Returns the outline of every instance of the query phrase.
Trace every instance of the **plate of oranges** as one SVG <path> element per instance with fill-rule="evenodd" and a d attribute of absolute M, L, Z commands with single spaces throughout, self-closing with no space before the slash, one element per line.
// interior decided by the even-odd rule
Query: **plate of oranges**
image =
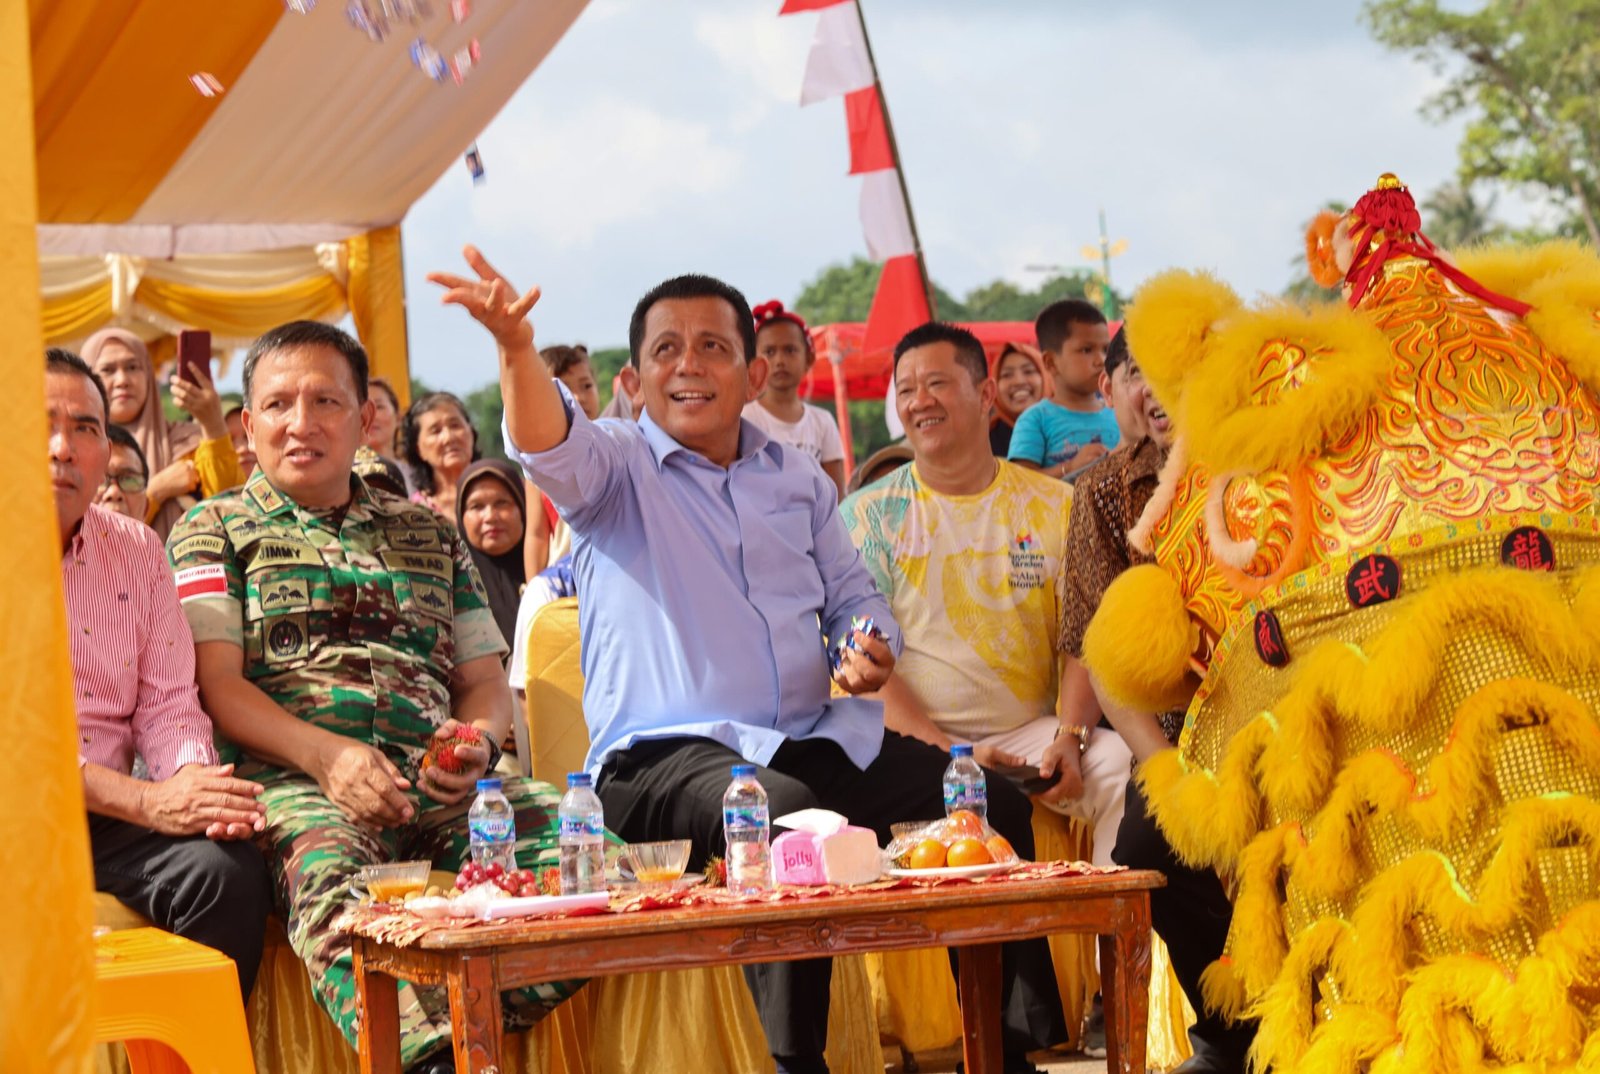
<path fill-rule="evenodd" d="M 887 851 L 889 876 L 933 879 L 974 878 L 1004 872 L 1016 866 L 1021 860 L 1007 840 L 987 825 L 983 818 L 968 810 L 956 810 L 942 820 L 893 826 L 894 837 Z"/>

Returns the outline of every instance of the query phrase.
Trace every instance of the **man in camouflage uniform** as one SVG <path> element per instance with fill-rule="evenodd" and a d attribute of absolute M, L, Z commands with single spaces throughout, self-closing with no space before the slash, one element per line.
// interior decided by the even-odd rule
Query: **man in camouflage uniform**
<path fill-rule="evenodd" d="M 364 351 L 343 332 L 318 323 L 298 322 L 273 329 L 254 344 L 244 364 L 245 417 L 260 467 L 246 486 L 198 505 L 171 533 L 168 552 L 196 644 L 200 690 L 221 731 L 242 753 L 239 774 L 263 784 L 268 849 L 291 944 L 308 966 L 319 1000 L 353 1043 L 356 1014 L 349 942 L 331 929 L 361 865 L 427 858 L 439 869 L 458 869 L 467 849 L 466 818 L 476 779 L 491 767 L 513 712 L 499 658 L 506 651 L 464 541 L 446 520 L 354 477 L 350 468 L 371 417 Z M 449 1070 L 450 1014 L 444 992 L 401 985 L 402 1057 L 412 1071 Z M 557 792 L 547 785 L 510 777 L 504 790 L 516 811 L 519 864 L 531 868 L 555 861 Z M 508 1025 L 525 1027 L 576 989 L 566 982 L 506 994 Z M 479 727 L 485 745 L 454 747 L 466 771 L 419 770 L 431 739 L 450 737 L 458 722 Z"/>

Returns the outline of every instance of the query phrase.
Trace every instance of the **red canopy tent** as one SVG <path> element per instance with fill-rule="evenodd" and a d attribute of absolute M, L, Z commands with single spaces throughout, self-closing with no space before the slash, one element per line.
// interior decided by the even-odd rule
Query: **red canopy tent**
<path fill-rule="evenodd" d="M 856 322 L 816 326 L 810 330 L 816 361 L 800 385 L 799 394 L 803 400 L 833 400 L 840 422 L 847 478 L 854 467 L 853 442 L 846 403 L 851 400 L 884 400 L 887 396 L 893 365 L 892 348 L 864 349 L 867 324 Z M 991 366 L 1007 343 L 1020 342 L 1033 345 L 1036 339 L 1033 322 L 975 322 L 961 324 L 981 341 Z M 843 384 L 836 383 L 836 370 L 843 370 Z M 1113 335 L 1120 327 L 1120 320 L 1109 324 Z"/>
<path fill-rule="evenodd" d="M 846 397 L 850 400 L 884 400 L 892 371 L 892 349 L 885 348 L 869 353 L 862 351 L 867 325 L 858 322 L 824 325 L 811 328 L 811 336 L 817 360 L 801 384 L 799 391 L 801 398 L 813 401 L 836 399 L 834 363 L 839 362 L 843 365 Z M 980 322 L 961 325 L 974 333 L 983 344 L 991 363 L 1007 342 L 1035 343 L 1034 325 L 1030 322 Z"/>

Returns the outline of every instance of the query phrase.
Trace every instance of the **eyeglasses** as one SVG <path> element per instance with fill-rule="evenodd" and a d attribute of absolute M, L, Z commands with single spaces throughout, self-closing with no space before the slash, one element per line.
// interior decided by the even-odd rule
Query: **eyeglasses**
<path fill-rule="evenodd" d="M 114 484 L 123 492 L 129 494 L 137 494 L 145 491 L 147 487 L 147 480 L 142 474 L 131 472 L 117 474 L 108 473 L 101 483 L 101 489 L 107 488 Z"/>

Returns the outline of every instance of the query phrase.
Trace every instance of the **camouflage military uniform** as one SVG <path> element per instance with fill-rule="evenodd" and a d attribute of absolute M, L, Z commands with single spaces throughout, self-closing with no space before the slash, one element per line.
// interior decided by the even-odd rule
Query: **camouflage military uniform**
<path fill-rule="evenodd" d="M 377 747 L 414 782 L 430 736 L 450 716 L 450 674 L 458 663 L 506 652 L 467 547 L 454 528 L 429 511 L 353 479 L 353 498 L 345 509 L 310 511 L 283 497 L 259 471 L 244 487 L 195 507 L 170 535 L 169 552 L 195 642 L 226 641 L 243 648 L 245 676 L 294 717 Z M 320 1001 L 352 1044 L 357 1026 L 349 942 L 330 930 L 359 867 L 376 862 L 429 858 L 437 869 L 458 869 L 468 849 L 465 817 L 471 801 L 448 807 L 414 790 L 408 793 L 415 819 L 397 828 L 378 830 L 349 820 L 309 776 L 243 756 L 238 772 L 265 785 L 266 841 L 292 946 L 307 965 Z M 519 863 L 528 869 L 555 863 L 558 793 L 547 784 L 507 778 L 504 789 L 516 812 Z M 408 1064 L 450 1042 L 449 1012 L 443 991 L 402 985 L 402 1059 Z M 578 982 L 536 986 L 505 995 L 508 1025 L 526 1027 L 576 990 Z"/>

